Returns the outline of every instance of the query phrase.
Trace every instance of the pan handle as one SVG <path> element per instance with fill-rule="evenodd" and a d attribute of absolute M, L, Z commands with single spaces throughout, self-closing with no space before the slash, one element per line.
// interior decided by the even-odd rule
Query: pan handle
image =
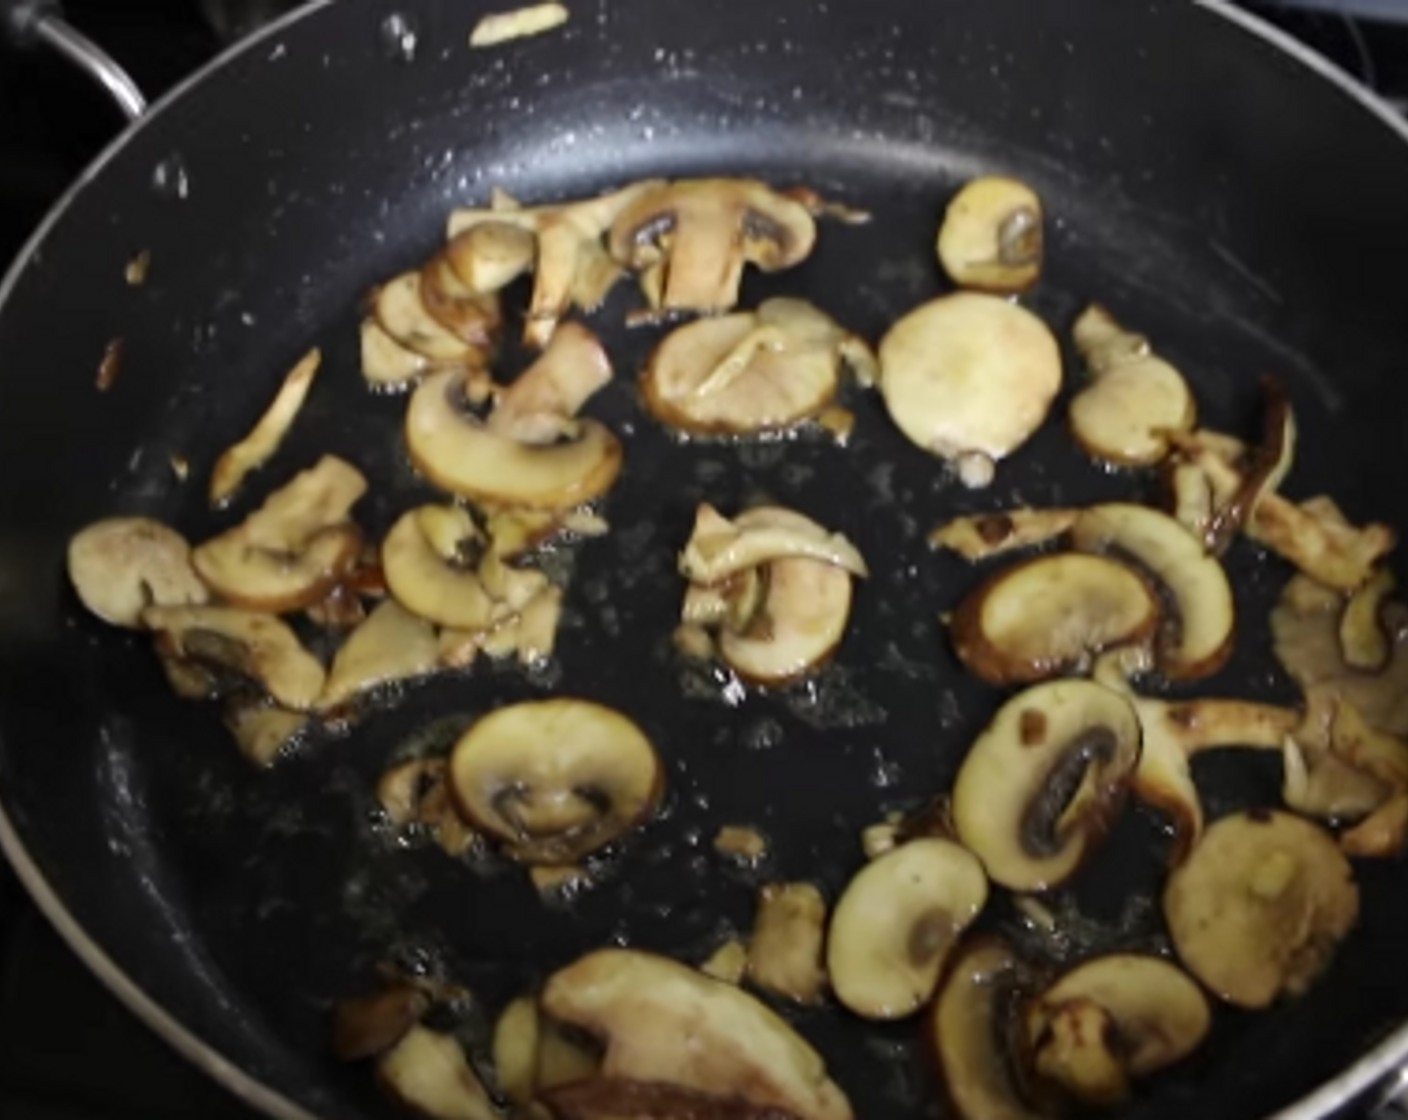
<path fill-rule="evenodd" d="M 58 0 L 0 0 L 0 37 L 21 48 L 43 43 L 85 71 L 102 86 L 128 121 L 136 120 L 146 111 L 146 99 L 132 78 L 109 54 L 65 20 Z"/>

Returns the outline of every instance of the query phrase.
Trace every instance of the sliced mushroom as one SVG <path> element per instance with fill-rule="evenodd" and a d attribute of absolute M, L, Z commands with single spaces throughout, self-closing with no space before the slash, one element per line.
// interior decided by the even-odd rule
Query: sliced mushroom
<path fill-rule="evenodd" d="M 1198 464 L 1180 459 L 1166 463 L 1163 476 L 1167 499 L 1166 504 L 1170 515 L 1196 538 L 1207 543 L 1209 530 L 1216 512 L 1216 504 L 1212 483 Z"/>
<path fill-rule="evenodd" d="M 560 698 L 508 706 L 481 718 L 456 744 L 450 760 L 450 783 L 459 807 L 478 828 L 502 841 L 507 854 L 521 862 L 541 864 L 569 864 L 612 842 L 650 815 L 658 804 L 663 784 L 662 764 L 649 740 L 633 722 L 616 711 L 582 700 Z"/>
<path fill-rule="evenodd" d="M 769 273 L 796 265 L 810 254 L 816 239 L 815 221 L 805 206 L 772 190 L 766 183 L 744 179 L 697 179 L 658 184 L 636 196 L 611 224 L 608 246 L 615 260 L 637 271 L 656 270 L 655 281 L 660 289 L 651 301 L 652 307 L 665 313 L 690 312 L 713 314 L 730 310 L 736 304 L 743 270 L 748 262 Z"/>
<path fill-rule="evenodd" d="M 361 372 L 369 385 L 378 390 L 389 393 L 399 392 L 408 388 L 432 367 L 432 363 L 422 355 L 403 346 L 390 336 L 373 317 L 365 318 L 360 327 Z"/>
<path fill-rule="evenodd" d="M 446 253 L 442 252 L 431 258 L 422 268 L 419 294 L 426 313 L 440 325 L 471 347 L 474 353 L 464 361 L 468 364 L 485 364 L 493 352 L 502 323 L 502 314 L 498 295 L 492 292 L 482 293 L 467 285 L 460 279 Z"/>
<path fill-rule="evenodd" d="M 1059 346 L 1044 322 L 1025 309 L 995 296 L 960 292 L 930 301 L 899 320 L 884 337 L 879 350 L 881 391 L 890 416 L 907 438 L 930 453 L 955 462 L 975 455 L 997 463 L 1021 446 L 1043 422 L 1061 385 L 1062 371 Z"/>
<path fill-rule="evenodd" d="M 853 877 L 836 906 L 829 932 L 826 963 L 837 998 L 850 1010 L 869 1019 L 891 1020 L 907 1017 L 927 1002 L 958 939 L 986 904 L 988 887 L 983 867 L 971 853 L 952 841 L 931 838 L 912 840 L 869 862 Z"/>
<path fill-rule="evenodd" d="M 67 556 L 68 573 L 77 595 L 86 608 L 104 622 L 130 628 L 141 628 L 143 611 L 150 606 L 178 607 L 205 604 L 209 593 L 192 566 L 189 545 L 177 531 L 146 517 L 120 517 L 102 520 L 86 526 L 69 541 Z"/>
<path fill-rule="evenodd" d="M 775 1107 L 756 1105 L 733 1094 L 708 1093 L 672 1085 L 607 1078 L 593 1078 L 552 1089 L 541 1097 L 555 1120 L 801 1120 L 795 1114 Z"/>
<path fill-rule="evenodd" d="M 821 1057 L 785 1022 L 751 995 L 671 960 L 632 950 L 608 949 L 594 952 L 555 974 L 545 986 L 540 1005 L 549 1016 L 596 1036 L 604 1048 L 601 1076 L 664 1084 L 707 1092 L 732 1095 L 751 1104 L 781 1109 L 801 1120 L 850 1120 L 853 1114 L 843 1091 L 829 1078 Z M 689 1046 L 678 1044 L 682 1037 L 689 1037 Z"/>
<path fill-rule="evenodd" d="M 768 843 L 765 837 L 756 829 L 744 826 L 724 826 L 718 831 L 713 844 L 715 850 L 721 854 L 743 863 L 755 865 L 764 859 L 768 852 Z"/>
<path fill-rule="evenodd" d="M 349 519 L 351 507 L 364 495 L 368 485 L 360 471 L 330 454 L 269 497 L 262 506 L 238 526 L 198 546 L 191 555 L 197 573 L 219 597 L 237 606 L 277 613 L 301 609 L 319 602 L 340 582 L 358 560 L 362 550 L 362 533 Z"/>
<path fill-rule="evenodd" d="M 430 997 L 420 987 L 404 982 L 394 982 L 372 994 L 341 1001 L 333 1008 L 332 1025 L 332 1050 L 338 1060 L 350 1062 L 377 1056 L 397 1045 L 419 1022 L 430 1006 Z"/>
<path fill-rule="evenodd" d="M 1070 406 L 1069 421 L 1076 440 L 1090 456 L 1119 465 L 1144 466 L 1162 461 L 1170 452 L 1169 432 L 1192 430 L 1196 422 L 1196 402 L 1179 371 L 1153 354 L 1142 336 L 1129 334 L 1104 308 L 1097 305 L 1088 308 L 1074 324 L 1075 345 L 1085 359 L 1093 381 L 1075 397 Z"/>
<path fill-rule="evenodd" d="M 602 1071 L 602 1056 L 600 1048 L 593 1039 L 584 1036 L 584 1032 L 540 1013 L 538 1031 L 538 1048 L 534 1077 L 535 1090 L 539 1093 L 596 1076 Z"/>
<path fill-rule="evenodd" d="M 641 387 L 646 406 L 660 421 L 685 432 L 744 434 L 785 430 L 821 414 L 836 396 L 842 358 L 866 353 L 865 344 L 810 304 L 797 299 L 771 299 L 754 311 L 699 320 L 676 329 L 655 349 L 641 377 Z M 873 364 L 873 359 L 859 358 L 863 367 Z"/>
<path fill-rule="evenodd" d="M 478 20 L 470 34 L 469 43 L 470 48 L 484 48 L 523 38 L 539 35 L 563 25 L 571 18 L 570 8 L 555 2 L 536 3 L 509 10 L 489 13 Z"/>
<path fill-rule="evenodd" d="M 469 342 L 437 320 L 427 309 L 421 271 L 416 270 L 400 274 L 377 289 L 373 297 L 373 313 L 378 324 L 397 344 L 437 364 L 482 365 L 486 356 L 484 346 Z"/>
<path fill-rule="evenodd" d="M 214 466 L 210 480 L 209 499 L 213 506 L 221 505 L 235 493 L 249 472 L 263 465 L 277 450 L 302 407 L 321 364 L 321 351 L 315 347 L 305 355 L 286 376 L 272 403 L 245 437 L 222 454 Z"/>
<path fill-rule="evenodd" d="M 1397 856 L 1408 842 L 1408 794 L 1397 793 L 1360 823 L 1342 833 L 1339 839 L 1340 849 L 1348 856 L 1358 858 L 1385 858 Z"/>
<path fill-rule="evenodd" d="M 450 239 L 442 254 L 458 280 L 470 290 L 479 293 L 497 292 L 533 267 L 536 251 L 535 237 L 532 231 L 503 218 L 486 218 L 468 226 Z"/>
<path fill-rule="evenodd" d="M 1221 999 L 1246 1008 L 1266 1007 L 1280 994 L 1301 995 L 1330 962 L 1338 942 L 1357 921 L 1360 896 L 1349 864 L 1325 829 L 1287 813 L 1259 810 L 1226 817 L 1211 825 L 1187 861 L 1172 873 L 1164 893 L 1164 909 L 1175 946 L 1184 964 Z"/>
<path fill-rule="evenodd" d="M 528 444 L 550 444 L 571 433 L 572 419 L 590 397 L 610 381 L 612 374 L 610 361 L 596 336 L 580 324 L 568 323 L 558 327 L 541 356 L 507 388 L 500 393 L 496 406 L 486 422 L 489 432 Z"/>
<path fill-rule="evenodd" d="M 576 439 L 543 446 L 525 444 L 489 430 L 484 423 L 461 409 L 462 381 L 452 370 L 427 377 L 412 396 L 405 423 L 406 443 L 415 466 L 435 484 L 451 492 L 484 503 L 545 509 L 563 509 L 589 502 L 609 489 L 619 473 L 622 457 L 621 443 L 602 424 L 589 418 L 579 421 Z"/>
<path fill-rule="evenodd" d="M 498 1089 L 515 1107 L 524 1108 L 531 1104 L 536 1094 L 537 1071 L 540 1031 L 540 1018 L 536 1001 L 531 997 L 518 997 L 507 1005 L 496 1022 L 492 1042 L 492 1054 Z"/>
<path fill-rule="evenodd" d="M 512 613 L 510 608 L 490 594 L 473 565 L 473 548 L 481 537 L 468 512 L 457 506 L 424 506 L 407 512 L 395 524 L 382 544 L 382 564 L 388 590 L 408 612 L 440 626 L 469 631 L 486 630 Z"/>
<path fill-rule="evenodd" d="M 749 948 L 743 941 L 735 937 L 724 941 L 700 966 L 700 971 L 711 978 L 735 985 L 741 983 L 747 971 L 749 963 Z"/>
<path fill-rule="evenodd" d="M 1387 569 L 1381 569 L 1351 595 L 1346 604 L 1339 624 L 1339 640 L 1344 663 L 1351 669 L 1366 672 L 1380 672 L 1388 665 L 1392 651 L 1390 636 L 1385 630 L 1381 618 L 1381 611 L 1385 601 L 1396 587 L 1393 573 Z"/>
<path fill-rule="evenodd" d="M 984 176 L 968 182 L 949 203 L 936 243 L 937 256 L 948 277 L 958 286 L 999 293 L 1017 293 L 1031 287 L 1039 277 L 1043 255 L 1043 213 L 1040 198 L 1029 186 L 1017 180 L 1000 176 Z"/>
<path fill-rule="evenodd" d="M 308 716 L 262 703 L 234 701 L 226 710 L 224 721 L 241 751 L 252 763 L 262 768 L 273 765 L 284 751 L 309 724 Z"/>
<path fill-rule="evenodd" d="M 226 671 L 261 686 L 280 706 L 295 711 L 312 710 L 326 683 L 322 665 L 301 645 L 292 630 L 274 616 L 230 608 L 195 606 L 191 607 L 151 607 L 142 613 L 143 624 L 157 633 L 158 652 L 164 656 Z"/>
<path fill-rule="evenodd" d="M 1201 1043 L 1210 1029 L 1211 1013 L 1206 999 L 1196 984 L 1178 968 L 1159 957 L 1122 953 L 1092 959 L 1064 974 L 1028 1008 L 1025 1025 L 1038 1073 L 1062 1086 L 1080 1100 L 1097 1105 L 1116 1104 L 1128 1095 L 1128 1079 L 1146 1076 L 1183 1059 Z"/>
<path fill-rule="evenodd" d="M 1073 509 L 1047 509 L 1017 508 L 993 513 L 958 517 L 939 526 L 929 534 L 928 541 L 932 548 L 952 550 L 973 563 L 1011 552 L 1044 544 L 1068 532 L 1081 513 Z"/>
<path fill-rule="evenodd" d="M 996 684 L 1028 682 L 1054 676 L 1079 665 L 1106 648 L 1145 640 L 1159 623 L 1159 609 L 1154 593 L 1138 573 L 1114 559 L 1078 553 L 1060 553 L 1031 558 L 995 573 L 964 598 L 952 618 L 951 633 L 955 651 L 968 668 L 983 679 Z"/>
<path fill-rule="evenodd" d="M 1240 457 L 1243 465 L 1242 475 L 1235 488 L 1228 490 L 1228 482 L 1220 479 L 1213 488 L 1218 490 L 1218 504 L 1203 533 L 1206 549 L 1215 555 L 1224 553 L 1237 533 L 1249 530 L 1255 538 L 1259 510 L 1268 499 L 1273 498 L 1293 465 L 1297 438 L 1295 417 L 1284 391 L 1274 379 L 1266 378 L 1264 382 L 1268 403 L 1264 421 L 1264 436 L 1260 446 Z"/>
<path fill-rule="evenodd" d="M 863 556 L 843 534 L 832 533 L 802 515 L 777 507 L 754 507 L 730 521 L 706 502 L 698 508 L 693 532 L 678 561 L 681 574 L 696 584 L 717 585 L 745 571 L 782 559 L 807 559 L 838 568 L 864 579 L 869 574 Z"/>
<path fill-rule="evenodd" d="M 1159 668 L 1166 677 L 1179 680 L 1208 676 L 1224 664 L 1231 651 L 1234 633 L 1235 609 L 1230 583 L 1219 561 L 1205 553 L 1201 544 L 1177 521 L 1156 509 L 1125 503 L 1110 503 L 1085 510 L 1072 528 L 1072 542 L 1079 550 L 1130 557 L 1167 589 L 1173 609 L 1163 620 L 1157 651 Z"/>
<path fill-rule="evenodd" d="M 441 847 L 450 855 L 459 856 L 474 844 L 475 833 L 460 816 L 450 795 L 446 779 L 447 765 L 444 759 L 416 759 L 396 765 L 382 775 L 377 784 L 377 798 L 390 821 L 397 826 L 421 826 L 432 833 Z"/>
<path fill-rule="evenodd" d="M 461 1046 L 452 1036 L 436 1032 L 422 1026 L 413 1026 L 397 1044 L 376 1062 L 378 1084 L 398 1103 L 428 1120 L 502 1120 L 485 1087 L 469 1063 Z"/>
<path fill-rule="evenodd" d="M 1351 704 L 1341 699 L 1335 703 L 1330 730 L 1331 749 L 1347 763 L 1397 790 L 1408 790 L 1408 745 L 1401 737 L 1385 733 L 1372 727 Z"/>
<path fill-rule="evenodd" d="M 991 880 L 1017 891 L 1040 891 L 1059 885 L 1075 872 L 1093 845 L 1099 841 L 1120 805 L 1139 758 L 1141 735 L 1137 714 L 1129 700 L 1093 682 L 1067 679 L 1036 686 L 1007 701 L 969 751 L 959 771 L 953 793 L 953 819 L 959 840 L 981 860 Z"/>
<path fill-rule="evenodd" d="M 765 884 L 758 893 L 757 913 L 747 961 L 747 976 L 754 985 L 777 996 L 800 1003 L 813 1004 L 820 1000 L 826 980 L 822 957 L 827 905 L 819 890 L 811 883 Z"/>

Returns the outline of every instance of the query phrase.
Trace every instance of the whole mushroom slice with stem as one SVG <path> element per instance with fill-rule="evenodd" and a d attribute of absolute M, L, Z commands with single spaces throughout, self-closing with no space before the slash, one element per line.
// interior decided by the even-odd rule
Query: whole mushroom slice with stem
<path fill-rule="evenodd" d="M 1018 891 L 1043 891 L 1061 884 L 1073 875 L 1120 809 L 1140 756 L 1141 728 L 1131 701 L 1091 681 L 1065 680 L 1034 686 L 1007 701 L 972 746 L 962 764 L 953 789 L 952 814 L 959 841 L 979 858 L 992 881 Z"/>
<path fill-rule="evenodd" d="M 400 274 L 379 287 L 372 296 L 372 313 L 378 325 L 394 342 L 433 363 L 475 366 L 483 365 L 487 361 L 488 342 L 471 342 L 444 325 L 430 313 L 426 306 L 422 271 L 414 270 Z"/>
<path fill-rule="evenodd" d="M 782 1019 L 751 995 L 678 962 L 634 950 L 604 949 L 592 953 L 552 975 L 542 993 L 541 1006 L 548 1016 L 592 1035 L 603 1046 L 602 1076 L 663 1084 L 737 1098 L 753 1106 L 777 1108 L 801 1120 L 850 1120 L 854 1113 L 843 1091 L 831 1080 L 821 1057 Z M 679 1045 L 687 1035 L 691 1045 Z"/>
<path fill-rule="evenodd" d="M 653 745 L 637 725 L 618 712 L 584 700 L 557 698 L 508 706 L 482 717 L 457 741 L 450 758 L 450 786 L 460 810 L 482 833 L 499 840 L 509 857 L 524 863 L 562 865 L 574 863 L 617 839 L 647 819 L 657 808 L 663 789 L 663 768 Z"/>
<path fill-rule="evenodd" d="M 1025 1025 L 1037 1075 L 1057 1084 L 1084 1103 L 1100 1106 L 1116 1105 L 1128 1097 L 1131 1080 L 1149 1075 L 1181 1060 L 1197 1048 L 1208 1034 L 1212 1017 L 1207 1000 L 1196 983 L 1174 965 L 1159 957 L 1128 953 L 1118 953 L 1089 960 L 1062 975 L 1026 1009 Z"/>
<path fill-rule="evenodd" d="M 821 414 L 838 393 L 842 360 L 869 372 L 875 363 L 867 345 L 810 304 L 798 299 L 765 300 L 756 311 L 702 319 L 677 328 L 654 350 L 640 378 L 645 405 L 663 424 L 694 434 L 746 434 L 786 430 Z"/>
<path fill-rule="evenodd" d="M 609 232 L 608 249 L 617 262 L 654 279 L 643 284 L 653 309 L 668 314 L 686 312 L 717 314 L 735 307 L 744 267 L 750 263 L 769 273 L 794 266 L 810 254 L 816 239 L 815 219 L 804 205 L 775 191 L 765 183 L 749 179 L 690 179 L 657 184 L 639 193 L 616 217 Z"/>
<path fill-rule="evenodd" d="M 611 362 L 595 334 L 579 324 L 567 323 L 560 326 L 538 359 L 506 388 L 499 392 L 495 406 L 487 420 L 487 427 L 493 433 L 527 444 L 546 445 L 575 434 L 575 417 L 586 401 L 609 382 L 612 376 Z"/>
<path fill-rule="evenodd" d="M 415 1114 L 430 1120 L 503 1120 L 490 1094 L 470 1064 L 460 1043 L 452 1036 L 418 1025 L 411 1028 L 400 1041 L 376 1061 L 377 1082 L 392 1099 Z"/>
<path fill-rule="evenodd" d="M 964 185 L 948 204 L 937 238 L 936 253 L 945 273 L 960 287 L 1005 294 L 1022 292 L 1031 287 L 1039 277 L 1043 261 L 1043 210 L 1040 198 L 1033 189 L 1021 181 L 1005 176 L 992 175 L 975 178 Z"/>
<path fill-rule="evenodd" d="M 961 934 L 984 908 L 988 893 L 987 877 L 979 860 L 961 845 L 945 839 L 923 838 L 906 842 L 867 863 L 851 880 L 834 909 L 827 946 L 827 965 L 835 995 L 850 1010 L 869 1019 L 894 1020 L 916 1013 L 931 997 L 944 967 Z"/>
<path fill-rule="evenodd" d="M 747 957 L 747 977 L 754 985 L 777 996 L 804 1004 L 814 1004 L 820 1001 L 827 979 L 822 960 L 827 908 L 825 900 L 815 884 L 803 883 L 769 883 L 758 891 L 755 925 Z"/>
<path fill-rule="evenodd" d="M 995 296 L 966 292 L 941 297 L 919 306 L 894 324 L 879 345 L 880 390 L 891 418 L 907 438 L 928 452 L 955 463 L 965 484 L 978 488 L 991 483 L 994 465 L 1024 444 L 1044 421 L 1063 380 L 1060 348 L 1047 326 L 1028 310 Z"/>
<path fill-rule="evenodd" d="M 81 602 L 92 614 L 112 625 L 135 629 L 143 627 L 142 614 L 150 606 L 180 607 L 206 604 L 210 594 L 192 566 L 190 548 L 183 536 L 164 524 L 145 517 L 113 517 L 87 525 L 70 539 L 67 551 L 67 569 L 71 583 Z"/>
<path fill-rule="evenodd" d="M 1154 592 L 1140 574 L 1116 559 L 1079 553 L 1055 553 L 1025 560 L 994 573 L 963 599 L 951 619 L 950 629 L 954 650 L 967 667 L 982 679 L 995 684 L 1025 683 L 1051 677 L 1086 664 L 1091 657 L 1110 647 L 1144 641 L 1157 629 L 1160 607 Z"/>
<path fill-rule="evenodd" d="M 274 455 L 303 406 L 321 364 L 322 356 L 320 349 L 313 348 L 286 375 L 274 399 L 247 435 L 224 452 L 217 460 L 212 472 L 209 487 L 209 501 L 212 506 L 219 507 L 233 496 L 249 473 L 261 466 Z"/>
<path fill-rule="evenodd" d="M 434 672 L 438 665 L 439 646 L 435 629 L 430 623 L 408 611 L 396 601 L 389 599 L 378 605 L 363 623 L 354 629 L 335 654 L 323 691 L 317 702 L 317 710 L 324 713 L 337 711 L 373 689 L 394 682 L 411 680 Z"/>
<path fill-rule="evenodd" d="M 1081 513 L 1075 509 L 1023 507 L 955 518 L 935 528 L 927 537 L 930 548 L 951 550 L 971 562 L 978 562 L 1011 552 L 1043 545 L 1060 537 L 1069 531 Z"/>
<path fill-rule="evenodd" d="M 1350 865 L 1326 829 L 1290 814 L 1276 811 L 1254 810 L 1225 817 L 1211 825 L 1186 862 L 1172 872 L 1162 900 L 1173 942 L 1183 964 L 1222 1000 L 1250 1009 L 1267 1007 L 1280 995 L 1302 995 L 1329 964 L 1338 943 L 1355 924 L 1359 911 L 1359 892 Z"/>
<path fill-rule="evenodd" d="M 198 575 L 222 599 L 237 606 L 276 613 L 297 610 L 319 602 L 342 581 L 362 553 L 362 532 L 350 519 L 351 508 L 366 493 L 367 481 L 355 467 L 329 454 L 274 493 L 241 524 L 198 546 L 191 555 Z"/>
<path fill-rule="evenodd" d="M 1105 308 L 1093 304 L 1079 317 L 1074 326 L 1074 341 L 1090 372 L 1092 382 L 1072 399 L 1069 412 L 1069 425 L 1078 443 L 1093 458 L 1124 466 L 1148 466 L 1162 461 L 1170 452 L 1169 432 L 1192 430 L 1196 422 L 1196 402 L 1179 370 L 1154 355 L 1144 337 L 1128 333 Z"/>

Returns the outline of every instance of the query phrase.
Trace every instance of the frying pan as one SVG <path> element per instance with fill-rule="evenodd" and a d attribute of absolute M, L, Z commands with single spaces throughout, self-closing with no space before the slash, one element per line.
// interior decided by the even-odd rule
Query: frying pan
<path fill-rule="evenodd" d="M 1029 303 L 1062 333 L 1085 301 L 1103 300 L 1187 373 L 1209 426 L 1254 431 L 1258 377 L 1272 372 L 1288 385 L 1304 431 L 1292 494 L 1333 493 L 1352 518 L 1408 523 L 1406 323 L 1399 279 L 1408 256 L 1408 148 L 1403 127 L 1346 78 L 1232 7 L 1178 2 L 974 0 L 752 0 L 580 0 L 563 30 L 486 51 L 466 48 L 476 0 L 314 3 L 242 44 L 159 103 L 87 170 L 19 258 L 0 291 L 0 841 L 34 896 L 81 956 L 161 1035 L 245 1100 L 276 1117 L 377 1117 L 386 1112 L 364 1070 L 338 1067 L 326 1052 L 328 1005 L 367 986 L 378 960 L 444 970 L 476 993 L 488 1021 L 501 1003 L 583 951 L 613 941 L 699 959 L 727 928 L 747 929 L 756 882 L 715 858 L 708 841 L 720 823 L 754 823 L 774 842 L 766 876 L 813 879 L 834 897 L 859 862 L 858 828 L 942 790 L 1001 696 L 962 674 L 936 620 L 976 579 L 962 563 L 927 553 L 921 532 L 944 517 L 1013 502 L 1078 504 L 1149 489 L 1143 476 L 1102 472 L 1080 457 L 1055 418 L 976 495 L 896 434 L 874 397 L 856 396 L 857 430 L 849 448 L 814 439 L 737 446 L 676 442 L 642 414 L 632 376 L 659 332 L 622 326 L 634 298 L 624 284 L 592 323 L 609 345 L 618 375 L 590 407 L 625 437 L 626 470 L 604 507 L 613 533 L 578 550 L 556 674 L 541 679 L 487 669 L 433 681 L 265 774 L 244 764 L 211 711 L 173 699 L 146 645 L 83 616 L 63 576 L 65 540 L 85 522 L 116 512 L 152 514 L 200 540 L 326 451 L 345 456 L 374 480 L 358 516 L 373 535 L 432 490 L 408 468 L 397 437 L 402 401 L 368 394 L 357 373 L 356 308 L 370 285 L 429 255 L 449 209 L 501 186 L 528 200 L 568 197 L 649 175 L 746 174 L 808 186 L 875 213 L 870 226 L 826 225 L 814 258 L 788 274 L 746 280 L 745 305 L 780 291 L 803 295 L 872 340 L 900 313 L 944 289 L 931 252 L 936 218 L 958 182 L 983 170 L 1017 173 L 1042 192 L 1050 212 L 1049 270 Z M 668 807 L 615 855 L 599 886 L 567 906 L 544 905 L 522 875 L 391 843 L 376 826 L 370 789 L 390 759 L 443 748 L 478 712 L 550 691 L 585 696 L 628 711 L 668 758 Z M 1192 1059 L 1144 1087 L 1129 1117 L 1319 1117 L 1362 1095 L 1408 1056 L 1408 867 L 1392 860 L 1362 866 L 1363 918 L 1325 977 L 1304 999 L 1259 1016 L 1220 1011 L 1213 1036 Z M 763 495 L 801 509 L 855 540 L 872 563 L 837 660 L 813 683 L 741 697 L 669 654 L 681 591 L 672 563 L 700 498 L 730 509 Z M 943 1113 L 913 1024 L 871 1030 L 827 1011 L 797 1018 L 867 1120 Z M 1095 928 L 1073 951 L 1161 944 L 1155 893 L 1167 841 L 1157 819 L 1132 808 L 1067 899 Z M 213 457 L 248 428 L 296 356 L 321 344 L 326 366 L 288 442 L 227 514 L 211 514 L 201 499 Z M 1294 700 L 1269 655 L 1265 616 L 1289 570 L 1242 545 L 1229 558 L 1240 614 L 1237 655 L 1206 692 Z M 1212 813 L 1278 800 L 1276 765 L 1232 755 L 1198 764 Z M 93 384 L 105 348 L 122 339 L 121 375 L 107 393 Z M 142 251 L 152 262 L 144 285 L 125 284 L 124 265 Z M 1015 917 L 996 905 L 987 923 L 1015 930 Z M 172 474 L 171 455 L 190 460 L 189 483 Z"/>

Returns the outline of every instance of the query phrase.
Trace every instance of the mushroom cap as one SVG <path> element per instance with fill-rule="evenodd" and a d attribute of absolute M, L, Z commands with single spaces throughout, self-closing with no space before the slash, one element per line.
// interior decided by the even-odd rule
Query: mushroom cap
<path fill-rule="evenodd" d="M 1043 254 L 1043 213 L 1040 198 L 1027 184 L 1005 176 L 983 176 L 967 182 L 949 202 L 936 242 L 937 257 L 950 279 L 961 287 L 1000 293 L 1014 293 L 1026 290 L 1039 278 Z"/>
<path fill-rule="evenodd" d="M 176 531 L 147 517 L 116 517 L 89 524 L 69 541 L 67 557 L 68 573 L 78 597 L 89 611 L 109 624 L 131 628 L 142 628 L 142 612 L 149 606 L 180 606 L 204 604 L 210 595 L 192 566 L 188 542 Z"/>

